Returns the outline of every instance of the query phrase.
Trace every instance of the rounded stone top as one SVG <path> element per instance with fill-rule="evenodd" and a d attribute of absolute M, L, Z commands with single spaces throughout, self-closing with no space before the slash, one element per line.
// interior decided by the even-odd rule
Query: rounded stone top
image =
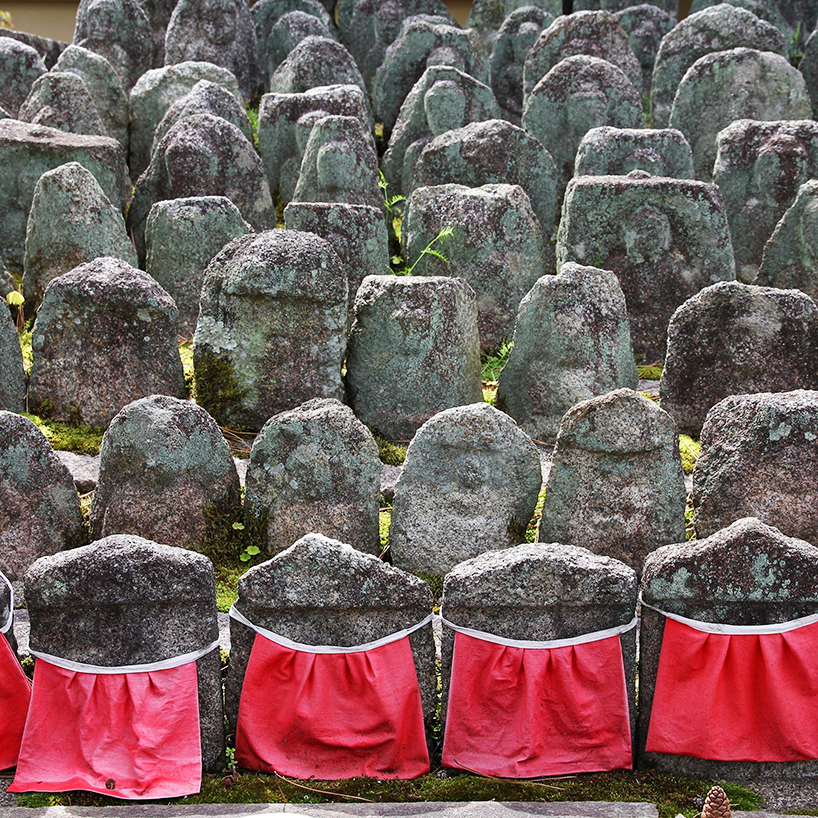
<path fill-rule="evenodd" d="M 148 274 L 119 259 L 108 257 L 100 257 L 82 265 L 50 281 L 44 294 L 44 303 L 58 301 L 78 305 L 93 305 L 100 310 L 118 310 L 127 314 L 135 314 L 144 309 L 167 313 L 175 322 L 177 310 L 172 297 Z"/>
<path fill-rule="evenodd" d="M 414 296 L 427 293 L 430 300 L 438 293 L 442 291 L 454 292 L 459 291 L 470 293 L 474 298 L 474 292 L 469 283 L 462 279 L 454 277 L 438 276 L 399 276 L 387 274 L 383 275 L 369 275 L 364 278 L 356 293 L 355 302 L 356 306 L 361 306 L 373 303 L 388 294 L 394 294 L 411 290 Z"/>
<path fill-rule="evenodd" d="M 151 206 L 150 217 L 160 213 L 167 219 L 188 219 L 193 222 L 206 213 L 222 213 L 237 224 L 242 224 L 248 233 L 253 232 L 251 226 L 244 220 L 238 207 L 226 196 L 201 196 L 187 197 L 158 201 Z"/>
<path fill-rule="evenodd" d="M 49 483 L 74 485 L 69 472 L 63 464 L 39 428 L 29 419 L 10 411 L 0 410 L 0 483 L 10 480 L 20 489 L 30 487 L 32 491 L 41 490 L 44 475 Z"/>
<path fill-rule="evenodd" d="M 186 61 L 158 68 L 147 71 L 139 78 L 131 91 L 131 99 L 136 99 L 156 92 L 160 90 L 178 85 L 192 87 L 201 80 L 207 80 L 220 84 L 229 90 L 239 101 L 243 100 L 236 77 L 230 70 L 206 61 Z"/>
<path fill-rule="evenodd" d="M 214 479 L 236 470 L 229 446 L 213 418 L 201 407 L 191 401 L 164 395 L 152 395 L 132 402 L 124 407 L 113 419 L 102 441 L 101 458 L 104 462 L 112 449 L 117 449 L 120 457 L 126 452 L 130 469 L 143 470 L 156 476 L 157 485 L 162 485 L 174 473 L 192 473 L 202 480 L 210 476 Z"/>
<path fill-rule="evenodd" d="M 808 390 L 794 390 L 787 392 L 769 392 L 729 396 L 715 405 L 709 410 L 702 432 L 702 439 L 705 439 L 712 427 L 719 426 L 719 435 L 746 437 L 752 426 L 756 434 L 764 434 L 771 441 L 794 442 L 796 435 L 803 435 L 809 443 L 818 440 L 818 391 Z"/>
<path fill-rule="evenodd" d="M 24 575 L 26 603 L 33 608 L 59 608 L 133 605 L 144 606 L 159 603 L 174 605 L 184 602 L 215 600 L 215 579 L 211 561 L 203 555 L 186 549 L 156 543 L 135 535 L 115 534 L 85 546 L 38 559 Z"/>
<path fill-rule="evenodd" d="M 647 555 L 642 574 L 641 588 L 644 599 L 651 604 L 696 603 L 722 605 L 739 602 L 762 603 L 818 601 L 818 548 L 802 540 L 790 537 L 754 517 L 741 519 L 702 540 L 661 547 Z"/>
<path fill-rule="evenodd" d="M 221 279 L 221 290 L 226 295 L 299 298 L 333 304 L 346 303 L 348 286 L 344 267 L 330 244 L 324 239 L 312 233 L 290 230 L 277 229 L 255 234 L 250 234 L 234 239 L 212 260 L 205 274 L 203 289 L 213 289 L 216 277 Z"/>
<path fill-rule="evenodd" d="M 674 422 L 670 415 L 651 400 L 630 389 L 620 389 L 577 404 L 568 411 L 561 421 L 556 445 L 561 448 L 569 447 L 591 452 L 627 454 L 652 451 L 667 446 L 673 446 L 676 434 Z"/>
<path fill-rule="evenodd" d="M 535 543 L 485 553 L 457 565 L 446 575 L 443 594 L 444 608 L 446 604 L 471 607 L 539 607 L 553 605 L 623 604 L 635 607 L 637 590 L 637 576 L 635 571 L 616 559 L 596 554 L 584 548 L 572 545 Z"/>
<path fill-rule="evenodd" d="M 671 329 L 677 323 L 688 320 L 697 320 L 696 316 L 703 310 L 708 309 L 728 308 L 735 305 L 747 310 L 755 308 L 763 311 L 765 302 L 772 302 L 789 308 L 793 313 L 814 314 L 818 313 L 818 307 L 811 298 L 800 290 L 787 290 L 748 284 L 737 281 L 722 281 L 704 288 L 678 307 L 670 322 Z M 737 314 L 730 317 L 734 320 L 741 316 Z"/>
<path fill-rule="evenodd" d="M 376 557 L 359 551 L 348 545 L 313 532 L 305 536 L 270 560 L 252 568 L 241 577 L 238 586 L 238 604 L 256 608 L 304 608 L 308 609 L 343 608 L 364 609 L 426 607 L 432 611 L 432 597 L 428 584 L 423 580 L 381 561 Z"/>
<path fill-rule="evenodd" d="M 636 87 L 623 70 L 613 63 L 600 57 L 584 54 L 576 54 L 560 60 L 538 81 L 526 98 L 525 110 L 530 109 L 537 96 L 542 95 L 554 101 L 561 101 L 575 88 L 583 87 L 589 83 L 597 83 L 608 95 L 613 88 L 628 97 L 638 100 L 641 105 L 641 99 Z"/>

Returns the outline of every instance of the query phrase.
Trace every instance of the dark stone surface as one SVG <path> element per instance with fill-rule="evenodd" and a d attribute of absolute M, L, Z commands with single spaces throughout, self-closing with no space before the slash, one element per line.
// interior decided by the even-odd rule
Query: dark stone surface
<path fill-rule="evenodd" d="M 307 37 L 312 36 L 324 37 L 334 39 L 334 28 L 330 29 L 319 17 L 302 10 L 293 10 L 282 15 L 274 24 L 266 43 L 267 63 L 260 66 L 260 70 L 263 74 L 265 87 L 269 84 L 269 78 L 297 45 Z"/>
<path fill-rule="evenodd" d="M 484 402 L 445 410 L 435 415 L 421 427 L 409 445 L 404 468 L 396 486 L 389 540 L 394 564 L 414 573 L 442 574 L 457 564 L 486 551 L 509 547 L 522 541 L 535 506 L 542 481 L 539 453 L 530 439 L 508 416 Z"/>
<path fill-rule="evenodd" d="M 528 195 L 519 185 L 485 185 L 476 189 L 455 185 L 437 185 L 415 189 L 409 198 L 402 225 L 402 250 L 409 263 L 414 264 L 413 275 L 456 276 L 469 283 L 476 293 L 481 352 L 493 353 L 512 335 L 519 303 L 541 275 L 554 270 L 553 247 L 542 232 Z M 446 259 L 430 254 L 423 255 L 423 250 L 447 227 L 452 229 L 452 235 L 433 246 Z"/>
<path fill-rule="evenodd" d="M 385 138 L 389 136 L 396 122 L 402 104 L 412 88 L 429 66 L 439 64 L 449 65 L 470 75 L 484 84 L 488 84 L 488 55 L 479 34 L 473 29 L 464 30 L 454 26 L 448 18 L 421 14 L 404 20 L 398 35 L 387 49 L 384 59 L 375 75 L 372 92 L 373 108 L 376 120 L 383 123 Z"/>
<path fill-rule="evenodd" d="M 557 439 L 537 541 L 571 543 L 620 560 L 639 571 L 647 554 L 659 545 L 684 541 L 686 492 L 678 445 L 678 437 L 672 418 L 652 401 L 628 389 L 621 389 L 576 405 L 563 417 Z"/>
<path fill-rule="evenodd" d="M 439 411 L 455 406 L 476 403 L 482 399 L 476 297 L 470 286 L 460 278 L 380 275 L 366 278 L 357 294 L 348 345 L 346 383 L 350 402 L 358 417 L 387 439 L 409 441 L 421 425 Z"/>
<path fill-rule="evenodd" d="M 46 289 L 33 331 L 33 360 L 29 393 L 29 407 L 34 413 L 91 426 L 106 426 L 123 406 L 138 398 L 155 394 L 185 396 L 184 376 L 178 349 L 176 330 L 177 311 L 173 300 L 150 276 L 117 259 L 99 258 L 53 280 Z"/>
<path fill-rule="evenodd" d="M 818 600 L 818 549 L 805 542 L 789 537 L 753 518 L 740 520 L 706 539 L 659 548 L 646 559 L 640 592 L 646 602 L 667 611 L 702 621 L 743 625 L 776 623 L 814 614 Z M 796 778 L 816 775 L 818 764 L 815 760 L 783 763 L 767 762 L 723 762 L 678 755 L 644 753 L 652 706 L 665 619 L 659 614 L 643 606 L 640 639 L 640 711 L 638 738 L 642 764 L 667 772 L 699 778 L 720 779 Z"/>
<path fill-rule="evenodd" d="M 787 55 L 787 45 L 783 35 L 776 27 L 760 19 L 745 9 L 725 3 L 721 3 L 690 15 L 678 24 L 662 42 L 657 53 L 651 91 L 651 114 L 653 127 L 667 127 L 676 91 L 686 72 L 699 58 L 712 53 L 740 47 L 750 48 Z"/>
<path fill-rule="evenodd" d="M 7 308 L 0 303 L 0 410 L 22 413 L 25 409 L 26 395 L 26 377 L 23 365 L 22 351 L 19 336 L 15 325 Z"/>
<path fill-rule="evenodd" d="M 326 241 L 313 234 L 289 230 L 276 230 L 235 239 L 214 258 L 207 269 L 202 289 L 200 316 L 194 338 L 194 361 L 198 399 L 222 426 L 259 430 L 272 415 L 293 408 L 314 397 L 342 398 L 341 368 L 346 344 L 347 278 L 339 258 Z"/>
<path fill-rule="evenodd" d="M 369 121 L 368 103 L 363 91 L 356 85 L 329 85 L 311 89 L 301 93 L 273 93 L 264 95 L 260 104 L 258 135 L 259 151 L 263 161 L 272 193 L 277 196 L 278 201 L 285 204 L 292 201 L 305 149 L 314 124 L 327 115 L 355 116 L 368 127 Z"/>
<path fill-rule="evenodd" d="M 22 270 L 27 220 L 37 182 L 43 173 L 68 162 L 77 161 L 93 174 L 112 203 L 123 212 L 130 199 L 130 188 L 123 149 L 116 140 L 105 137 L 70 134 L 59 130 L 7 119 L 0 121 L 0 164 L 4 169 L 0 186 L 0 252 L 9 266 L 15 270 Z"/>
<path fill-rule="evenodd" d="M 818 308 L 808 296 L 796 290 L 779 290 L 731 282 L 724 282 L 705 289 L 682 305 L 672 317 L 668 330 L 668 352 L 660 386 L 661 404 L 673 417 L 680 430 L 697 438 L 710 408 L 730 395 L 818 388 Z"/>
<path fill-rule="evenodd" d="M 17 118 L 22 121 L 53 128 L 73 133 L 104 136 L 109 135 L 103 124 L 93 99 L 83 79 L 74 73 L 60 72 L 55 69 L 39 78 L 35 81 L 27 98 L 20 108 Z"/>
<path fill-rule="evenodd" d="M 295 641 L 310 644 L 352 646 L 367 643 L 416 624 L 432 612 L 432 595 L 426 582 L 341 543 L 318 534 L 309 534 L 272 559 L 250 569 L 239 581 L 237 606 L 245 616 L 256 624 Z M 430 624 L 409 636 L 414 656 L 427 732 L 429 736 L 437 701 L 434 639 Z M 231 621 L 231 669 L 225 689 L 227 715 L 231 733 L 235 729 L 240 693 L 255 632 L 240 623 Z"/>
<path fill-rule="evenodd" d="M 145 259 L 144 235 L 146 223 L 151 207 L 159 201 L 197 196 L 224 196 L 234 203 L 246 221 L 257 231 L 275 227 L 275 213 L 269 187 L 262 163 L 253 146 L 236 126 L 211 114 L 195 114 L 176 123 L 157 146 L 148 168 L 137 183 L 132 204 L 128 212 L 128 226 L 133 236 L 141 262 Z"/>
<path fill-rule="evenodd" d="M 522 544 L 505 550 L 486 553 L 455 566 L 445 577 L 442 608 L 445 617 L 456 624 L 512 639 L 538 641 L 568 638 L 629 623 L 635 614 L 638 583 L 636 573 L 618 560 L 595 554 L 584 548 L 556 543 L 542 544 Z M 636 720 L 636 628 L 620 636 L 633 732 Z M 442 641 L 443 718 L 445 722 L 455 632 L 444 626 Z"/>
<path fill-rule="evenodd" d="M 300 538 L 312 532 L 346 542 L 358 550 L 377 555 L 381 550 L 379 538 L 379 492 L 382 467 L 373 435 L 356 417 L 350 408 L 333 399 L 313 399 L 296 408 L 271 417 L 254 442 L 247 474 L 245 506 L 245 518 L 261 530 L 265 553 L 271 556 L 287 548 Z"/>
<path fill-rule="evenodd" d="M 557 241 L 557 265 L 570 261 L 597 266 L 615 272 L 626 298 L 634 352 L 650 362 L 665 356 L 668 324 L 677 308 L 701 289 L 716 282 L 735 279 L 728 224 L 718 189 L 715 185 L 689 180 L 649 177 L 646 172 L 636 170 L 626 176 L 591 176 L 573 178 L 567 189 Z"/>
<path fill-rule="evenodd" d="M 615 16 L 609 11 L 601 10 L 591 11 L 587 10 L 557 17 L 551 25 L 541 33 L 537 41 L 528 53 L 524 68 L 524 98 L 528 97 L 543 77 L 563 59 L 576 55 L 586 55 L 605 60 L 619 68 L 637 89 L 641 83 L 641 67 L 630 46 L 628 36 Z"/>
<path fill-rule="evenodd" d="M 43 60 L 45 67 L 49 70 L 54 67 L 60 55 L 67 47 L 68 43 L 63 42 L 26 32 L 9 29 L 0 29 L 0 37 L 10 38 L 34 48 Z"/>
<path fill-rule="evenodd" d="M 100 471 L 90 515 L 92 534 L 97 540 L 112 534 L 135 534 L 152 540 L 198 551 L 206 551 L 229 535 L 231 524 L 241 518 L 241 501 L 239 480 L 229 447 L 217 425 L 204 409 L 189 401 L 161 395 L 154 395 L 128 404 L 113 419 L 103 438 L 100 454 Z"/>
<path fill-rule="evenodd" d="M 0 570 L 10 579 L 17 580 L 36 558 L 79 545 L 84 539 L 79 503 L 72 478 L 38 428 L 29 420 L 12 412 L 0 411 L 0 525 Z"/>
<path fill-rule="evenodd" d="M 562 417 L 575 404 L 618 388 L 637 388 L 638 376 L 632 350 L 625 300 L 616 276 L 611 272 L 568 262 L 562 266 L 559 275 L 541 277 L 520 303 L 513 338 L 513 346 L 499 378 L 496 406 L 514 418 L 523 430 L 536 440 L 554 442 Z"/>
<path fill-rule="evenodd" d="M 1 37 L 0 43 L 0 105 L 15 119 L 19 109 L 28 95 L 34 82 L 46 73 L 46 67 L 39 53 L 29 45 L 7 37 Z"/>
<path fill-rule="evenodd" d="M 539 140 L 522 129 L 505 120 L 490 120 L 471 124 L 443 134 L 433 139 L 423 150 L 416 164 L 413 182 L 415 188 L 446 184 L 458 184 L 473 188 L 488 184 L 502 184 L 519 185 L 528 194 L 545 238 L 552 235 L 558 213 L 556 170 L 551 156 Z"/>
<path fill-rule="evenodd" d="M 629 44 L 641 66 L 641 85 L 637 86 L 643 97 L 650 97 L 653 71 L 657 54 L 662 40 L 676 25 L 677 15 L 651 3 L 645 3 L 637 5 L 627 5 L 628 0 L 623 0 L 624 9 L 615 12 L 615 16 L 628 36 Z"/>
<path fill-rule="evenodd" d="M 693 503 L 695 510 L 693 520 L 698 538 L 702 539 L 729 525 L 736 520 L 751 515 L 777 528 L 786 535 L 818 544 L 818 497 L 816 493 L 818 463 L 818 392 L 798 390 L 790 392 L 737 395 L 721 401 L 709 411 L 702 432 L 702 449 L 694 471 Z"/>
<path fill-rule="evenodd" d="M 165 64 L 170 65 L 190 61 L 209 62 L 227 69 L 234 75 L 244 96 L 249 100 L 257 96 L 259 81 L 256 59 L 256 35 L 250 10 L 245 0 L 178 0 L 168 23 L 165 40 Z"/>
<path fill-rule="evenodd" d="M 25 595 L 31 623 L 31 648 L 74 661 L 105 666 L 151 663 L 203 648 L 218 638 L 214 574 L 211 561 L 202 555 L 128 535 L 115 535 L 80 548 L 38 560 L 25 574 Z M 219 653 L 216 649 L 197 661 L 203 767 L 205 771 L 218 771 L 224 759 L 224 742 Z"/>

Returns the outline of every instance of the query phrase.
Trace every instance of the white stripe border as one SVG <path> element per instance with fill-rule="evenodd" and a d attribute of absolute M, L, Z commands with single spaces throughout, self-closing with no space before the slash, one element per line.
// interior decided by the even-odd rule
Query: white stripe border
<path fill-rule="evenodd" d="M 384 646 L 402 639 L 428 624 L 432 621 L 432 614 L 410 627 L 388 635 L 380 639 L 364 644 L 353 646 L 312 645 L 293 641 L 279 634 L 256 625 L 249 620 L 233 605 L 230 610 L 229 617 L 250 628 L 259 634 L 283 647 L 306 653 L 321 654 L 347 654 L 363 652 Z"/>
<path fill-rule="evenodd" d="M 31 649 L 30 653 L 38 659 L 61 668 L 75 672 L 99 675 L 107 675 L 141 673 L 170 669 L 194 662 L 218 648 L 221 642 L 217 639 L 205 648 L 152 663 L 128 665 L 112 667 L 106 666 L 99 666 L 77 662 Z"/>
<path fill-rule="evenodd" d="M 716 634 L 737 635 L 749 635 L 778 634 L 792 631 L 818 623 L 818 614 L 814 614 L 781 623 L 775 623 L 763 625 L 736 625 L 706 622 L 689 618 L 669 612 L 645 602 L 640 596 L 640 602 L 642 606 L 657 612 L 666 618 L 671 619 L 701 632 Z"/>
<path fill-rule="evenodd" d="M 526 649 L 550 649 L 585 644 L 610 638 L 629 631 L 635 628 L 637 624 L 636 615 L 629 623 L 611 628 L 584 634 L 574 637 L 544 641 L 517 640 L 503 637 L 490 633 L 454 624 L 454 623 L 442 616 L 442 623 L 456 632 L 484 641 L 505 646 Z"/>

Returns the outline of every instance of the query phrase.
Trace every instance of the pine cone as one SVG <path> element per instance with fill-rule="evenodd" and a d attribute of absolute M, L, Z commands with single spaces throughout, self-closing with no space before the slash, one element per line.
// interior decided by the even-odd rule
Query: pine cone
<path fill-rule="evenodd" d="M 732 818 L 732 814 L 729 799 L 724 790 L 719 786 L 713 786 L 707 794 L 700 818 Z"/>

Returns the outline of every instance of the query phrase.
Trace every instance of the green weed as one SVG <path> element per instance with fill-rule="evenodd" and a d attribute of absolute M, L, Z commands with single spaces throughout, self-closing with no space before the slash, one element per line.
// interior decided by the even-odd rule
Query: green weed
<path fill-rule="evenodd" d="M 661 377 L 663 369 L 663 364 L 660 360 L 651 364 L 637 366 L 638 374 L 639 379 L 648 380 L 659 380 Z"/>
<path fill-rule="evenodd" d="M 258 107 L 247 107 L 247 113 L 251 126 L 254 146 L 258 152 L 259 146 L 258 136 L 259 118 L 259 111 Z"/>
<path fill-rule="evenodd" d="M 540 491 L 532 518 L 526 530 L 525 542 L 534 543 L 536 540 L 537 531 L 539 523 L 542 517 L 542 512 L 546 494 L 544 486 Z"/>
<path fill-rule="evenodd" d="M 449 264 L 448 258 L 438 251 L 434 246 L 436 244 L 454 236 L 454 228 L 450 226 L 444 226 L 438 233 L 423 249 L 416 260 L 408 267 L 396 274 L 410 276 L 419 263 L 427 256 L 433 256 Z"/>
<path fill-rule="evenodd" d="M 375 431 L 373 431 L 373 435 L 378 446 L 380 460 L 387 465 L 400 466 L 404 464 L 408 447 L 408 442 L 395 442 L 387 440 Z"/>

